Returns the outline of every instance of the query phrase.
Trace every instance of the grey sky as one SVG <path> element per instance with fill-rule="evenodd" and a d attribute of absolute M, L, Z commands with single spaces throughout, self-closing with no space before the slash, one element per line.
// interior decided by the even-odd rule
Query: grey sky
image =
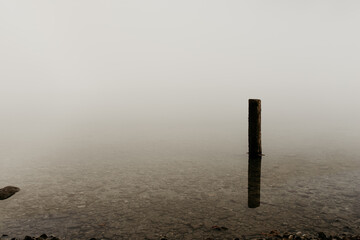
<path fill-rule="evenodd" d="M 261 98 L 263 102 L 263 128 L 265 141 L 277 139 L 278 144 L 302 141 L 328 139 L 336 144 L 345 143 L 359 144 L 359 124 L 360 34 L 358 29 L 360 22 L 360 1 L 147 1 L 0 1 L 0 121 L 2 145 L 17 147 L 20 141 L 28 142 L 61 139 L 63 135 L 84 136 L 108 132 L 113 138 L 137 136 L 151 139 L 155 132 L 168 132 L 163 137 L 154 135 L 154 139 L 167 140 L 180 134 L 203 134 L 204 138 L 246 140 L 247 98 Z M 242 132 L 241 138 L 236 138 L 235 132 Z"/>

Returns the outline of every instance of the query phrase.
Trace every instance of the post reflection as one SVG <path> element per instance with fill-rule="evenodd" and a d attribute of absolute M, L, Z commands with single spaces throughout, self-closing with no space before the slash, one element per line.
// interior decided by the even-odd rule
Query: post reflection
<path fill-rule="evenodd" d="M 260 206 L 260 198 L 261 168 L 261 159 L 262 159 L 261 155 L 255 156 L 253 156 L 249 155 L 248 170 L 248 207 L 251 208 L 256 208 Z"/>

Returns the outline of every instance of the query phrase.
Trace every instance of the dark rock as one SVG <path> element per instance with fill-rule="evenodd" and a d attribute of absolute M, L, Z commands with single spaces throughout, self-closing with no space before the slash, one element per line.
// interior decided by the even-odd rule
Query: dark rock
<path fill-rule="evenodd" d="M 18 187 L 10 186 L 6 186 L 8 187 L 5 187 L 1 189 L 0 190 L 0 200 L 4 200 L 10 197 L 20 190 Z"/>
<path fill-rule="evenodd" d="M 215 225 L 215 226 L 210 227 L 214 230 L 219 231 L 223 230 L 221 228 L 221 227 Z"/>
<path fill-rule="evenodd" d="M 323 240 L 327 239 L 326 235 L 322 232 L 318 232 L 318 238 L 321 239 L 325 239 Z"/>
<path fill-rule="evenodd" d="M 215 225 L 215 226 L 210 227 L 214 230 L 219 231 L 224 231 L 228 230 L 228 228 L 223 226 L 221 227 Z"/>
<path fill-rule="evenodd" d="M 33 240 L 33 238 L 29 236 L 25 236 L 24 240 Z"/>
<path fill-rule="evenodd" d="M 49 237 L 45 234 L 42 234 L 40 237 L 44 239 L 47 239 Z"/>

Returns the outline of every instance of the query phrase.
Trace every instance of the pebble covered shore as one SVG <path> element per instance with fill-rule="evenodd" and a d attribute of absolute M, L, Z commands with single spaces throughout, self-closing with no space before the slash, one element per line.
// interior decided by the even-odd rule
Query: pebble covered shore
<path fill-rule="evenodd" d="M 300 232 L 292 233 L 281 233 L 277 231 L 272 231 L 268 233 L 263 233 L 255 235 L 246 236 L 239 234 L 239 237 L 234 238 L 230 238 L 218 236 L 213 238 L 209 237 L 202 239 L 205 240 L 219 240 L 223 239 L 230 240 L 248 240 L 246 239 L 253 240 L 360 240 L 360 235 L 353 235 L 345 234 L 331 235 L 327 236 L 325 233 L 321 232 L 315 233 L 311 235 L 309 234 L 304 234 Z M 47 236 L 45 233 L 37 237 L 26 236 L 23 238 L 13 238 L 5 234 L 0 237 L 0 240 L 66 240 L 62 239 L 52 236 Z M 167 238 L 166 236 L 162 236 L 157 239 L 149 239 L 145 238 L 144 240 L 171 240 L 171 238 Z M 221 229 L 213 228 L 214 231 L 223 231 L 226 229 Z M 91 238 L 90 240 L 110 240 L 108 239 L 103 239 Z M 198 239 L 197 237 L 193 239 Z"/>

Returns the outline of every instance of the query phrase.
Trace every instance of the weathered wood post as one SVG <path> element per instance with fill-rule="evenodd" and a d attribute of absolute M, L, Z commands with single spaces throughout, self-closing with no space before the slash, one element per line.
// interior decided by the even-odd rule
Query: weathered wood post
<path fill-rule="evenodd" d="M 260 194 L 261 172 L 262 146 L 261 145 L 261 99 L 249 99 L 249 114 L 248 121 L 249 119 L 248 138 L 249 149 L 248 182 L 248 208 L 255 208 L 260 206 Z"/>
<path fill-rule="evenodd" d="M 261 100 L 257 99 L 249 99 L 249 118 L 248 116 L 249 124 L 248 133 L 249 155 L 251 156 L 257 156 L 262 154 L 261 139 Z"/>

